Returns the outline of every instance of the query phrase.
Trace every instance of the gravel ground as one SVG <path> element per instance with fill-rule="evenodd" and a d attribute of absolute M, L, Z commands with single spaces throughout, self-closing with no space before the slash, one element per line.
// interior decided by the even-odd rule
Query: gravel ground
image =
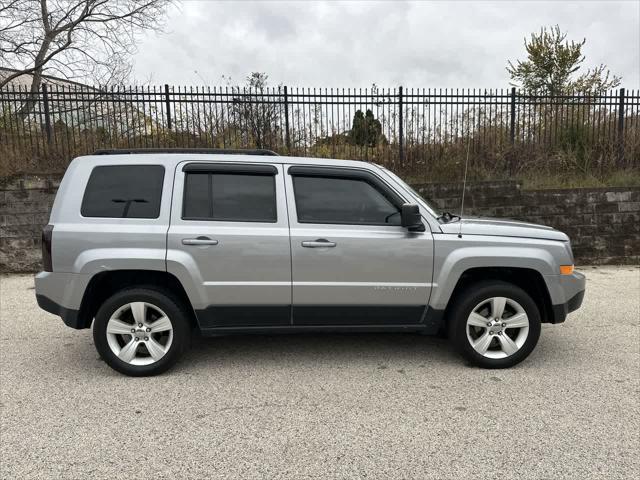
<path fill-rule="evenodd" d="M 510 370 L 490 371 L 469 367 L 451 351 L 445 340 L 409 334 L 258 336 L 199 339 L 177 368 L 160 377 L 136 379 L 117 375 L 98 358 L 89 330 L 75 331 L 64 327 L 59 319 L 36 308 L 32 276 L 0 277 L 0 396 L 1 420 L 0 471 L 3 478 L 312 478 L 578 478 L 638 478 L 640 467 L 640 268 L 587 268 L 588 287 L 584 305 L 562 325 L 544 325 L 537 349 L 525 362 Z"/>

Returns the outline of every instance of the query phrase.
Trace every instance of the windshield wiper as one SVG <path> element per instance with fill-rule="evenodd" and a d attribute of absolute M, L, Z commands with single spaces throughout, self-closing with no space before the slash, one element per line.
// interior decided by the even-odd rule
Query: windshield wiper
<path fill-rule="evenodd" d="M 453 214 L 449 212 L 445 211 L 438 217 L 436 218 L 440 221 L 444 223 L 448 223 L 454 220 L 454 219 L 461 220 L 461 216 Z"/>

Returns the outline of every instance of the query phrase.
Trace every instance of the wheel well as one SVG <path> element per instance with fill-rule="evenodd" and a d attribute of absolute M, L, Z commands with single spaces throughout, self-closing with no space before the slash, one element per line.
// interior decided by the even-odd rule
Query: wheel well
<path fill-rule="evenodd" d="M 499 280 L 511 283 L 521 288 L 530 295 L 537 305 L 541 315 L 541 322 L 548 323 L 552 317 L 552 305 L 548 290 L 541 274 L 536 270 L 525 268 L 503 267 L 479 267 L 466 270 L 459 279 L 447 305 L 447 311 L 453 303 L 450 299 L 453 299 L 463 290 L 472 284 L 480 281 L 493 280 Z"/>
<path fill-rule="evenodd" d="M 90 281 L 84 293 L 79 312 L 79 317 L 84 328 L 89 328 L 97 311 L 105 300 L 120 290 L 136 286 L 143 286 L 160 287 L 169 292 L 182 302 L 186 308 L 191 314 L 189 319 L 193 326 L 197 326 L 195 315 L 185 290 L 179 280 L 169 272 L 144 270 L 117 270 L 97 273 Z"/>

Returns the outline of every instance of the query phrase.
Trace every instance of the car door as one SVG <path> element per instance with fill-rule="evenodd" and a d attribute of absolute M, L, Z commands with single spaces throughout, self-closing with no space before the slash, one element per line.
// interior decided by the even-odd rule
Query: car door
<path fill-rule="evenodd" d="M 171 222 L 168 234 L 167 270 L 179 278 L 191 297 L 201 328 L 274 326 L 289 325 L 291 321 L 291 269 L 289 231 L 282 168 L 281 164 L 253 163 L 234 164 L 228 163 L 186 162 L 179 165 L 175 175 Z"/>
<path fill-rule="evenodd" d="M 293 325 L 413 325 L 421 322 L 430 295 L 433 263 L 433 239 L 428 227 L 423 232 L 411 231 L 401 226 L 400 207 L 406 200 L 373 171 L 363 169 L 293 166 L 287 169 L 286 182 L 291 237 L 293 296 Z"/>

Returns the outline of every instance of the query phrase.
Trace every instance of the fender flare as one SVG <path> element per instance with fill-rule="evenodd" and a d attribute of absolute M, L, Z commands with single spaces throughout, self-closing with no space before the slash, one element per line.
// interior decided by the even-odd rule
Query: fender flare
<path fill-rule="evenodd" d="M 429 303 L 432 308 L 439 310 L 445 310 L 460 279 L 465 272 L 471 269 L 485 267 L 498 268 L 503 267 L 535 270 L 543 276 L 557 272 L 556 262 L 550 252 L 540 248 L 512 246 L 472 246 L 455 249 L 444 258 L 434 285 Z"/>

